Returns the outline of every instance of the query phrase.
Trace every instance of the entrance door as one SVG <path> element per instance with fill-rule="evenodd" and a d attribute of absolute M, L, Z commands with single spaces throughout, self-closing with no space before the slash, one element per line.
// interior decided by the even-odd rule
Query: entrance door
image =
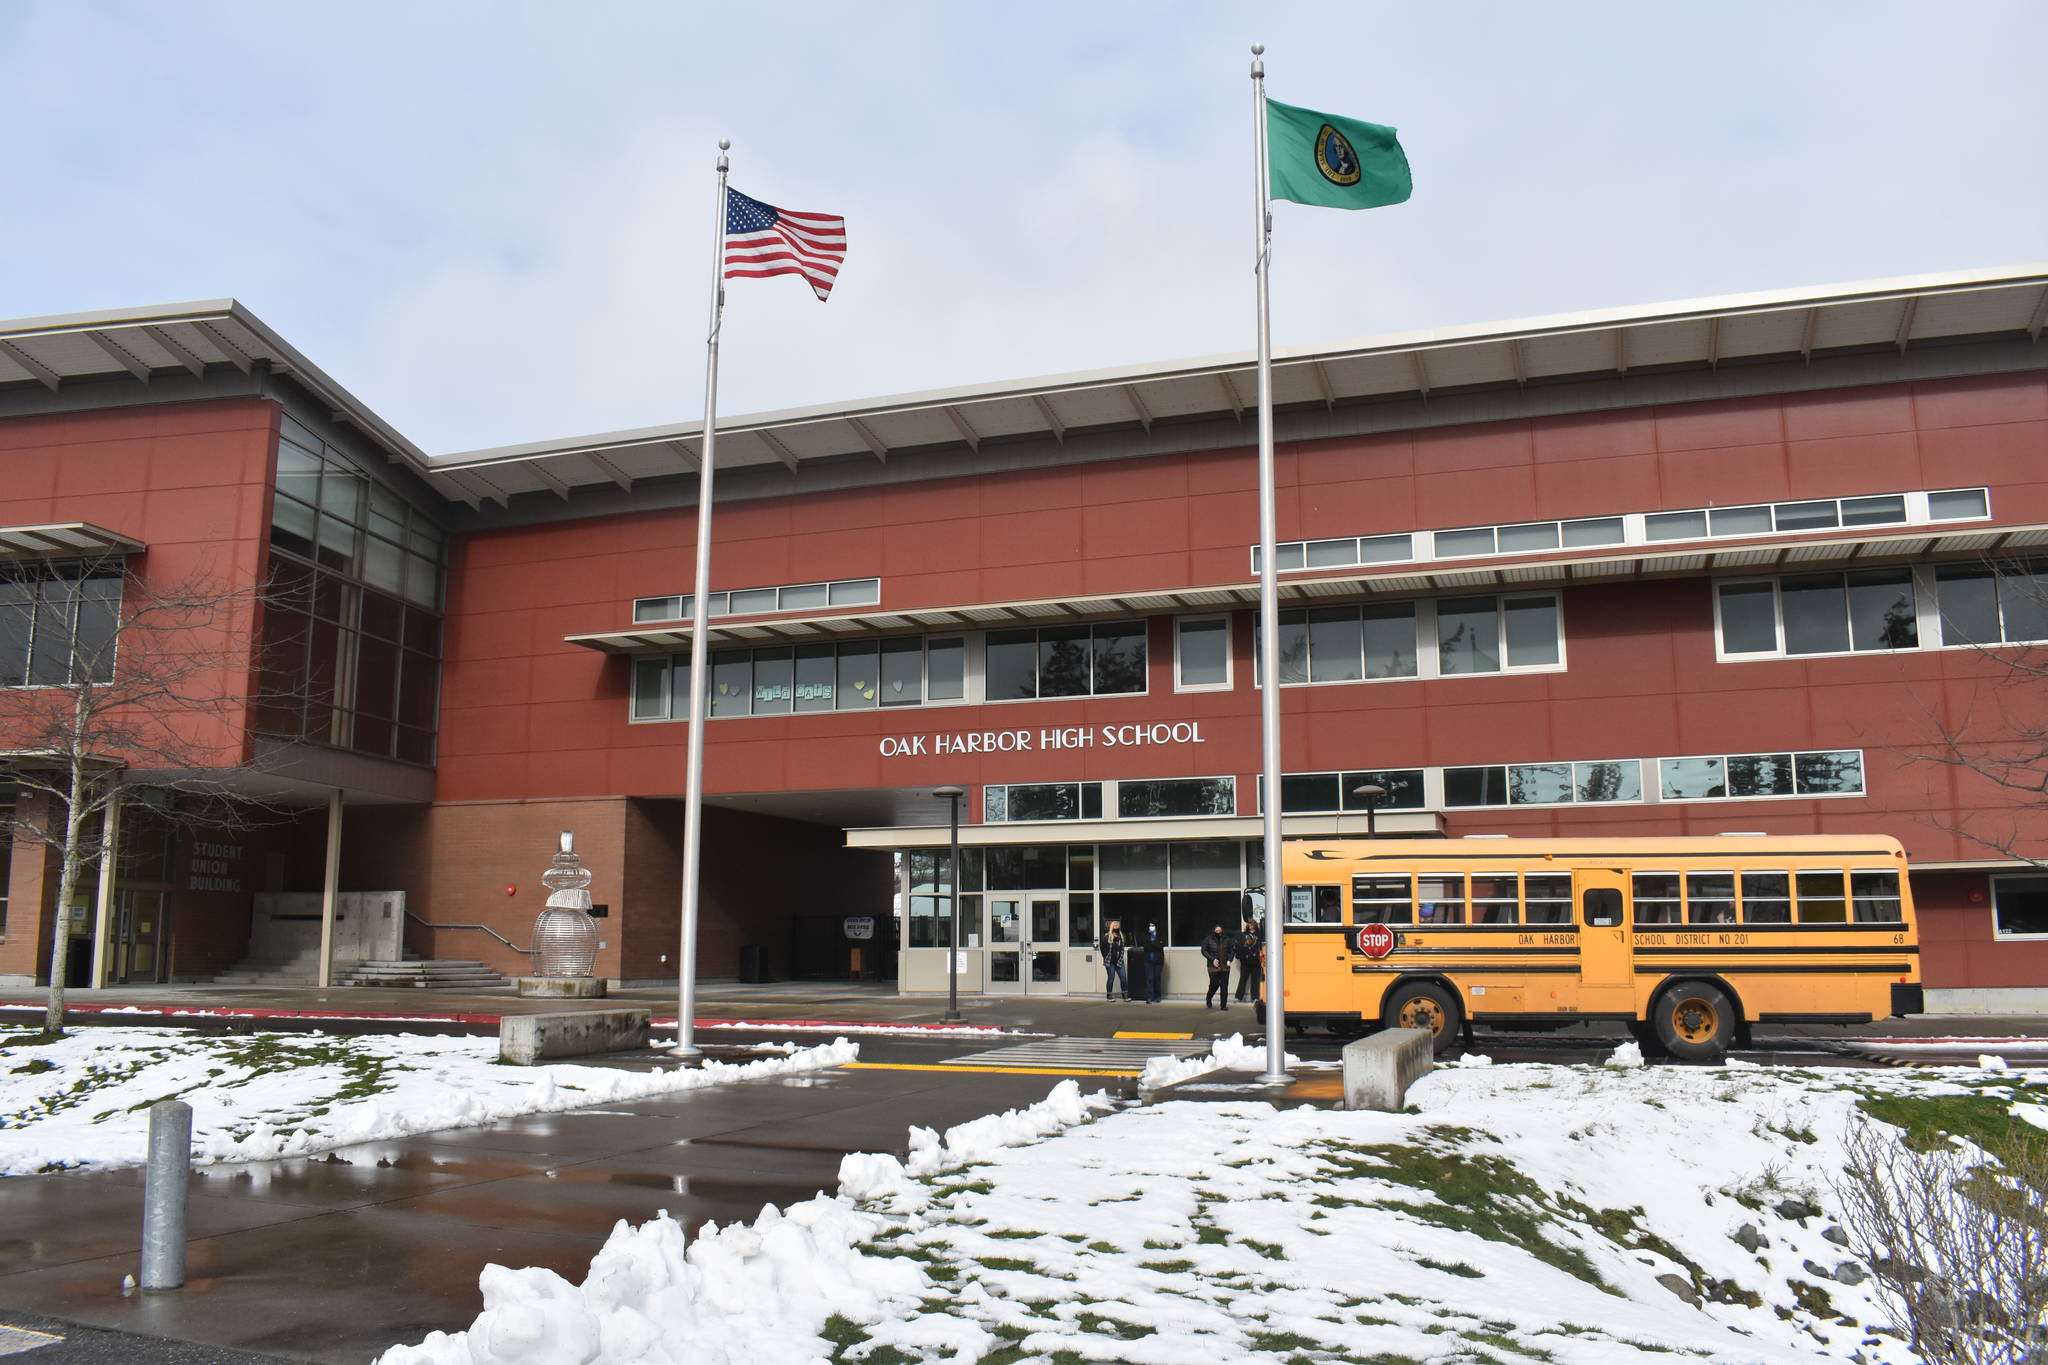
<path fill-rule="evenodd" d="M 1575 873 L 1575 892 L 1578 903 L 1580 975 L 1578 1008 L 1582 1013 L 1635 1014 L 1635 987 L 1630 939 L 1630 911 L 1628 877 L 1622 869 L 1582 868 Z"/>
<path fill-rule="evenodd" d="M 1064 893 L 1020 893 L 988 896 L 988 991 L 993 994 L 1057 994 L 1065 992 L 1063 942 L 1066 899 Z"/>
<path fill-rule="evenodd" d="M 165 980 L 163 950 L 167 937 L 164 921 L 165 896 L 162 892 L 116 888 L 112 954 L 108 969 L 109 984 L 155 983 Z"/>

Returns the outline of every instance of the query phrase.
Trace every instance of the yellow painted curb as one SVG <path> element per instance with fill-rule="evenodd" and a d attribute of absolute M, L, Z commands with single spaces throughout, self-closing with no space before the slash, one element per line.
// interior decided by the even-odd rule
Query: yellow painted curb
<path fill-rule="evenodd" d="M 1134 1077 L 1140 1075 L 1139 1071 L 1048 1067 L 1014 1067 L 947 1064 L 903 1064 L 851 1062 L 843 1064 L 846 1069 L 868 1069 L 945 1072 L 976 1072 L 1010 1074 L 1055 1075 L 1084 1075 Z"/>
<path fill-rule="evenodd" d="M 1112 1034 L 1117 1039 L 1156 1040 L 1192 1040 L 1193 1034 L 1183 1032 L 1120 1032 Z"/>

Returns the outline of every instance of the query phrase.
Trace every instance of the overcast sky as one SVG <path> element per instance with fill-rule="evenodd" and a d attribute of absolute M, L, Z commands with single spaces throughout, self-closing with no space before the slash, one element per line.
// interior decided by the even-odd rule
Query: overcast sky
<path fill-rule="evenodd" d="M 0 317 L 235 297 L 431 453 L 698 418 L 717 137 L 733 138 L 733 185 L 772 204 L 845 215 L 851 254 L 829 304 L 791 276 L 732 286 L 720 408 L 737 413 L 1249 348 L 1252 334 L 1249 42 L 1263 40 L 1275 98 L 1397 126 L 1415 172 L 1411 203 L 1364 213 L 1278 206 L 1273 329 L 1280 346 L 1590 308 L 2048 260 L 2041 92 L 2048 8 L 2038 0 L 1383 4 L 697 4 L 350 0 L 345 4 L 0 0 L 0 116 L 12 135 L 0 215 Z"/>

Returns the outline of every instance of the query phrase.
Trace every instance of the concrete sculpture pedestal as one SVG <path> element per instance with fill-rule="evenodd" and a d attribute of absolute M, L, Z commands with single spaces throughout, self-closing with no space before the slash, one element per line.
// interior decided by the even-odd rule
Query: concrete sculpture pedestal
<path fill-rule="evenodd" d="M 552 999 L 593 999 L 607 997 L 607 981 L 596 977 L 523 976 L 515 979 L 516 994 L 521 997 Z"/>

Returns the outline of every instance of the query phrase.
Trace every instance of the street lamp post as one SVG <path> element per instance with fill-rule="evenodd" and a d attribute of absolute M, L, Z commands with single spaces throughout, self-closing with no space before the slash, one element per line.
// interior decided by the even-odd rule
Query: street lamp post
<path fill-rule="evenodd" d="M 959 832 L 959 804 L 966 791 L 959 786 L 946 786 L 933 790 L 933 796 L 948 799 L 950 808 L 950 855 L 948 869 L 950 925 L 948 949 L 948 1009 L 941 1022 L 952 1023 L 963 1022 L 958 1005 L 958 978 L 960 939 L 959 887 L 960 875 Z"/>
<path fill-rule="evenodd" d="M 1376 839 L 1376 808 L 1388 790 L 1378 783 L 1367 783 L 1352 789 L 1352 794 L 1363 800 L 1368 818 L 1368 839 Z"/>

